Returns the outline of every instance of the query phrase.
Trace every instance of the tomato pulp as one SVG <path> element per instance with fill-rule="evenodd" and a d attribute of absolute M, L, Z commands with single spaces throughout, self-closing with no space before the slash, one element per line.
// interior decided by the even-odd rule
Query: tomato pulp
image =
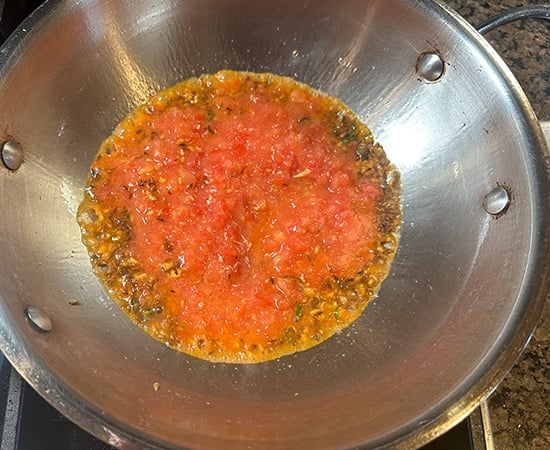
<path fill-rule="evenodd" d="M 175 349 L 208 360 L 240 363 L 261 362 L 316 345 L 351 323 L 376 293 L 387 273 L 396 248 L 400 221 L 399 176 L 366 126 L 341 102 L 288 78 L 270 74 L 224 71 L 188 80 L 161 92 L 129 115 L 102 144 L 91 167 L 85 196 L 77 215 L 95 272 L 111 296 L 145 332 Z"/>

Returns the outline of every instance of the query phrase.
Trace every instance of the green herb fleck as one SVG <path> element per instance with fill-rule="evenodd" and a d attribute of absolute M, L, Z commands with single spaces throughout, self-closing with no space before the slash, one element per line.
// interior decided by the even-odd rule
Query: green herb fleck
<path fill-rule="evenodd" d="M 303 304 L 300 303 L 296 305 L 295 312 L 295 319 L 299 320 L 302 314 L 303 308 Z"/>

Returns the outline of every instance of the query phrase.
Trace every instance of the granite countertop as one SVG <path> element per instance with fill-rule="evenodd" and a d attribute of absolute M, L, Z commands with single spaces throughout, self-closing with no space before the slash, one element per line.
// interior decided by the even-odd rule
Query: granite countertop
<path fill-rule="evenodd" d="M 497 449 L 546 450 L 550 449 L 550 300 L 547 299 L 544 311 L 531 341 L 521 358 L 490 398 L 488 402 L 495 447 Z M 532 105 L 540 121 L 550 121 L 550 21 L 526 20 L 506 25 L 490 32 L 485 36 L 509 66 L 521 85 Z M 490 1 L 470 0 L 448 0 L 444 2 L 458 12 L 474 26 L 478 25 L 496 13 L 507 8 L 532 4 L 548 3 L 548 1 L 494 0 Z"/>

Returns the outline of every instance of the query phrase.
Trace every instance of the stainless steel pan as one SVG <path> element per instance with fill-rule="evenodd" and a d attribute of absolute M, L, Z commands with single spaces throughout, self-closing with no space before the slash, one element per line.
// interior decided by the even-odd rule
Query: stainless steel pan
<path fill-rule="evenodd" d="M 4 165 L 0 169 L 0 344 L 4 353 L 29 383 L 57 408 L 92 433 L 120 448 L 278 448 L 416 447 L 456 424 L 489 394 L 517 358 L 539 316 L 548 286 L 549 191 L 546 148 L 541 130 L 522 91 L 497 54 L 476 31 L 445 6 L 426 0 L 257 1 L 253 0 L 84 0 L 46 2 L 0 50 L 0 125 Z M 90 163 L 99 144 L 122 117 L 156 90 L 187 77 L 224 68 L 272 72 L 294 77 L 344 100 L 366 121 L 402 173 L 404 219 L 400 247 L 389 277 L 377 298 L 354 325 L 316 348 L 264 364 L 238 366 L 209 363 L 175 352 L 146 336 L 110 301 L 92 273 L 75 217 Z"/>

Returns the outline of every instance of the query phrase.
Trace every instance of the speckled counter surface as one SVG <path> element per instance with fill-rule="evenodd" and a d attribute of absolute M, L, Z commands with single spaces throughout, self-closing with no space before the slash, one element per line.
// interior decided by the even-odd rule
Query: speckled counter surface
<path fill-rule="evenodd" d="M 547 300 L 545 309 L 534 335 L 524 354 L 489 400 L 490 416 L 496 449 L 531 449 L 550 450 L 550 300 Z M 550 22 L 531 20 L 510 24 L 489 33 L 485 36 L 509 66 L 523 88 L 540 120 L 550 120 Z M 550 2 L 509 0 L 496 1 L 449 0 L 445 3 L 457 11 L 473 25 L 478 25 L 499 11 L 510 7 Z"/>

